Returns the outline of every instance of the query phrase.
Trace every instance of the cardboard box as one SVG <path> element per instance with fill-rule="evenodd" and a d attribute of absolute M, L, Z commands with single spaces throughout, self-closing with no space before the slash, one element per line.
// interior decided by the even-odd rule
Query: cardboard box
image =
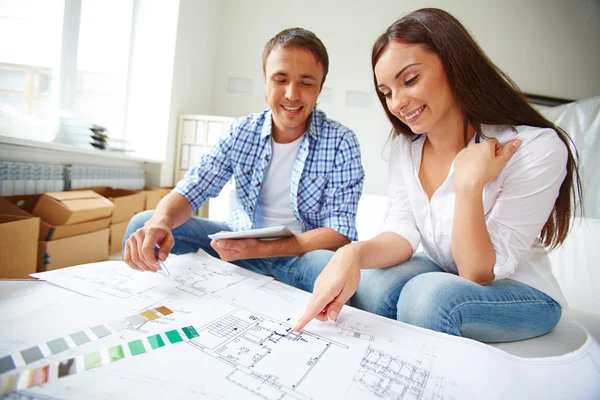
<path fill-rule="evenodd" d="M 109 217 L 75 224 L 67 225 L 61 225 L 55 226 L 48 223 L 43 220 L 40 221 L 39 240 L 42 241 L 54 240 L 67 237 L 74 236 L 84 233 L 91 232 L 109 227 L 110 219 Z M 19 195 L 2 197 L 4 199 L 17 206 L 27 213 L 31 214 L 35 206 L 42 195 Z"/>
<path fill-rule="evenodd" d="M 103 229 L 98 231 L 52 241 L 42 241 L 38 243 L 38 247 L 37 268 L 38 272 L 43 272 L 71 266 L 89 263 L 103 261 L 108 257 L 109 233 L 109 229 Z"/>
<path fill-rule="evenodd" d="M 47 193 L 41 195 L 33 209 L 32 214 L 41 218 L 46 222 L 52 225 L 67 225 L 110 217 L 115 209 L 115 206 L 106 198 L 91 190 L 85 190 L 83 191 L 74 191 Z"/>
<path fill-rule="evenodd" d="M 145 205 L 144 210 L 154 210 L 162 198 L 164 197 L 172 191 L 173 187 L 145 187 L 143 191 L 146 197 L 145 200 Z"/>
<path fill-rule="evenodd" d="M 128 225 L 128 221 L 123 223 L 114 224 L 110 226 L 110 248 L 109 253 L 112 254 L 122 251 L 122 242 Z"/>
<path fill-rule="evenodd" d="M 110 200 L 115 206 L 115 208 L 111 218 L 111 224 L 129 221 L 137 213 L 144 211 L 145 195 L 142 191 L 135 191 L 123 189 L 115 189 L 108 187 L 92 187 L 85 190 L 91 190 Z M 78 190 L 72 192 L 78 192 Z"/>
<path fill-rule="evenodd" d="M 0 199 L 0 278 L 9 279 L 22 279 L 29 278 L 29 274 L 34 273 L 37 265 L 37 245 L 40 223 L 40 219 L 30 215 L 4 199 Z"/>

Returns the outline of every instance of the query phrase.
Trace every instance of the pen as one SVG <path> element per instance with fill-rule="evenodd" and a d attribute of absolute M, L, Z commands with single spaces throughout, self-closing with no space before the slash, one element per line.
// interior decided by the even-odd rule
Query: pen
<path fill-rule="evenodd" d="M 157 261 L 159 266 L 165 275 L 170 277 L 170 273 L 169 271 L 166 267 L 164 263 L 158 256 L 158 251 L 159 249 L 157 245 L 155 248 L 154 248 Z"/>

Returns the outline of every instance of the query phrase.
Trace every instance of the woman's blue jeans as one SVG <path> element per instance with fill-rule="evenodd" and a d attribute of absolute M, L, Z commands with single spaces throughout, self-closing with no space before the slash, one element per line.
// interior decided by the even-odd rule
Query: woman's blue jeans
<path fill-rule="evenodd" d="M 362 270 L 360 284 L 351 302 L 354 307 L 414 325 L 457 336 L 461 336 L 485 342 L 502 342 L 526 339 L 546 334 L 555 327 L 561 316 L 561 307 L 552 299 L 543 293 L 525 284 L 508 279 L 498 281 L 482 286 L 451 273 L 445 272 L 425 255 L 420 254 L 399 265 L 382 269 Z"/>
<path fill-rule="evenodd" d="M 333 252 L 328 250 L 316 250 L 297 257 L 280 257 L 242 260 L 234 261 L 233 263 L 248 270 L 273 277 L 280 281 L 306 291 L 312 292 L 315 280 L 333 256 Z M 179 254 L 190 253 L 202 249 L 211 255 L 218 258 L 218 254 L 210 245 L 211 239 L 207 235 L 223 231 L 232 231 L 225 223 L 195 217 L 191 217 L 186 223 L 172 230 L 175 241 L 175 244 L 170 253 Z M 145 211 L 134 216 L 129 223 L 123 241 L 123 248 L 126 241 L 136 230 L 144 226 L 147 220 L 153 215 L 153 211 Z"/>

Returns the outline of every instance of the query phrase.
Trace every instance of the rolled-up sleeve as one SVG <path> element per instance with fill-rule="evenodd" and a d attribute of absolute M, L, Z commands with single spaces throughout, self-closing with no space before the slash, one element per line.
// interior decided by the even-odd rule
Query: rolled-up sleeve
<path fill-rule="evenodd" d="M 567 148 L 553 130 L 548 129 L 534 139 L 525 141 L 509 161 L 500 176 L 502 188 L 499 196 L 492 209 L 486 217 L 486 223 L 490 237 L 496 253 L 496 262 L 493 269 L 495 280 L 505 279 L 514 273 L 523 255 L 530 250 L 552 212 L 553 207 L 566 174 L 566 166 L 568 155 Z"/>
<path fill-rule="evenodd" d="M 393 141 L 390 155 L 389 170 L 388 200 L 389 202 L 384 222 L 382 232 L 394 232 L 406 239 L 411 245 L 414 254 L 419 246 L 421 239 L 417 226 L 413 210 L 411 206 L 403 175 L 407 168 L 412 172 L 412 167 L 409 162 L 410 158 L 409 143 L 402 142 L 408 140 L 400 135 Z"/>
<path fill-rule="evenodd" d="M 223 134 L 219 140 L 218 144 L 213 147 L 209 153 L 205 154 L 197 165 L 190 169 L 182 179 L 177 184 L 174 191 L 184 196 L 190 203 L 194 211 L 196 210 L 209 198 L 218 196 L 223 187 L 231 177 L 233 172 L 229 151 L 231 150 L 234 138 L 234 134 L 237 124 L 233 122 Z"/>
<path fill-rule="evenodd" d="M 358 240 L 358 234 L 356 228 L 356 214 L 359 200 L 362 193 L 362 189 L 364 180 L 364 172 L 361 161 L 360 148 L 357 140 L 355 134 L 349 134 L 344 136 L 336 155 L 334 163 L 334 168 L 331 174 L 325 190 L 326 197 L 323 209 L 325 216 L 323 222 L 323 226 L 333 229 L 346 237 L 352 241 Z"/>

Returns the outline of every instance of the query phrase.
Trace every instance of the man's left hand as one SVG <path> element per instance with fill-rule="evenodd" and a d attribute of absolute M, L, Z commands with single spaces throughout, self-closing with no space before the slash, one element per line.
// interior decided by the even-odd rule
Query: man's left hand
<path fill-rule="evenodd" d="M 264 243 L 256 239 L 220 239 L 216 240 L 212 240 L 210 244 L 213 249 L 219 254 L 221 260 L 226 261 L 233 261 L 245 259 L 260 258 L 265 257 L 261 253 Z"/>

